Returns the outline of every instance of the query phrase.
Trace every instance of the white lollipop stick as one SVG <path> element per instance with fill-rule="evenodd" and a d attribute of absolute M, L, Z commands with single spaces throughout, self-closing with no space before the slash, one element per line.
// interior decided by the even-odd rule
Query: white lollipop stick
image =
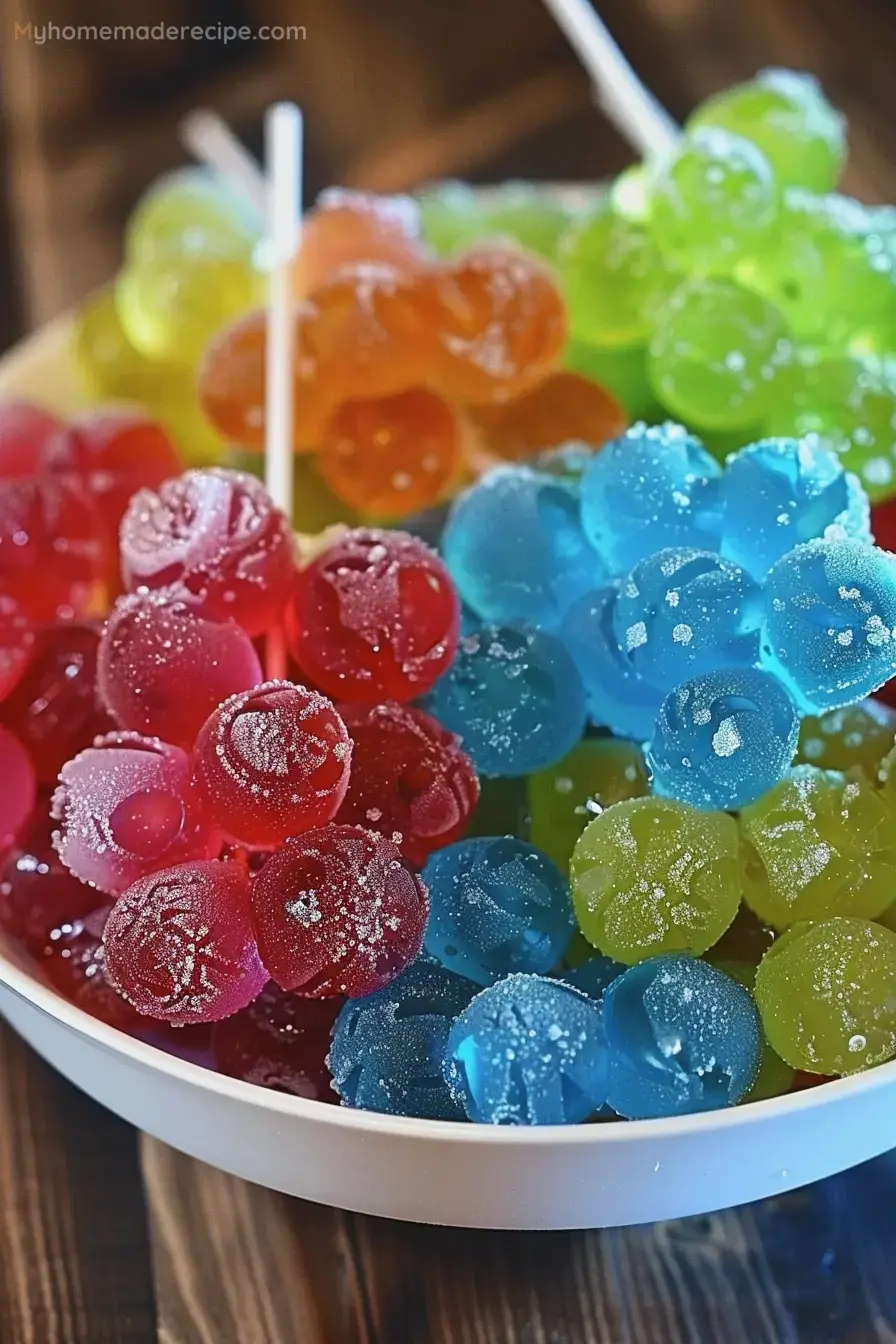
<path fill-rule="evenodd" d="M 659 158 L 671 151 L 680 135 L 680 129 L 667 111 L 641 82 L 596 11 L 587 0 L 543 0 L 574 49 L 590 78 L 600 106 L 642 158 Z"/>
<path fill-rule="evenodd" d="M 218 114 L 210 110 L 200 109 L 188 114 L 180 124 L 180 140 L 197 161 L 219 173 L 229 182 L 233 190 L 253 206 L 261 218 L 265 217 L 267 195 L 264 175 L 253 157 Z"/>
<path fill-rule="evenodd" d="M 266 182 L 268 194 L 268 233 L 270 256 L 267 319 L 265 408 L 265 475 L 267 488 L 274 501 L 289 517 L 292 513 L 295 313 L 290 270 L 299 242 L 301 204 L 302 116 L 294 104 L 278 103 L 268 109 L 265 119 Z"/>

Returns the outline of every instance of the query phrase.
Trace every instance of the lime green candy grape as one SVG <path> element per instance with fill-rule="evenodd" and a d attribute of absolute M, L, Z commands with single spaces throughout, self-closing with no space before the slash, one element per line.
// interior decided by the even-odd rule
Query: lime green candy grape
<path fill-rule="evenodd" d="M 833 918 L 790 930 L 770 946 L 757 972 L 754 994 L 769 1045 L 793 1068 L 821 1074 L 847 1074 L 881 1063 L 896 1055 L 896 996 L 892 993 L 896 975 L 896 933 L 876 923 L 858 918 Z"/>
<path fill-rule="evenodd" d="M 104 288 L 86 300 L 76 313 L 72 349 L 74 361 L 87 392 L 98 401 L 110 400 L 134 402 L 151 407 L 181 401 L 196 402 L 195 390 L 192 377 L 183 371 L 151 359 L 136 349 L 126 335 L 119 319 L 112 290 Z"/>
<path fill-rule="evenodd" d="M 845 120 L 827 101 L 817 81 L 809 75 L 786 70 L 770 69 L 761 72 L 753 81 L 733 87 L 707 100 L 693 113 L 687 124 L 688 131 L 704 126 L 722 127 L 752 141 L 763 151 L 781 182 L 817 191 L 831 190 L 839 178 L 845 156 Z"/>
<path fill-rule="evenodd" d="M 627 799 L 643 796 L 648 790 L 647 771 L 641 748 L 633 741 L 608 738 L 586 738 L 559 762 L 528 777 L 527 785 L 531 819 L 529 839 L 563 870 L 567 869 L 577 840 L 588 823 L 605 808 Z"/>
<path fill-rule="evenodd" d="M 635 223 L 646 223 L 650 213 L 651 187 L 651 173 L 644 164 L 634 164 L 622 172 L 613 182 L 610 189 L 610 199 L 612 208 L 617 216 Z"/>
<path fill-rule="evenodd" d="M 774 403 L 776 382 L 793 355 L 785 318 L 773 304 L 728 278 L 695 278 L 680 284 L 663 309 L 648 347 L 648 373 L 657 398 L 674 415 L 695 426 L 715 430 L 735 429 L 748 426 L 767 414 Z"/>
<path fill-rule="evenodd" d="M 482 237 L 484 230 L 483 212 L 476 192 L 466 183 L 451 180 L 443 183 L 423 193 L 419 199 L 422 235 L 426 243 L 436 252 L 442 255 L 449 255 Z"/>
<path fill-rule="evenodd" d="M 780 1058 L 767 1042 L 763 1040 L 759 1068 L 753 1085 L 744 1097 L 743 1102 L 756 1101 L 782 1095 L 789 1091 L 794 1081 L 794 1070 Z M 748 962 L 729 960 L 715 956 L 713 951 L 704 958 L 712 965 L 733 979 L 752 995 L 754 988 L 757 966 Z"/>
<path fill-rule="evenodd" d="M 568 306 L 573 337 L 594 346 L 613 348 L 644 345 L 664 303 L 682 275 L 660 250 L 644 226 L 618 215 L 606 197 L 570 227 L 560 243 L 558 260 L 561 282 Z"/>
<path fill-rule="evenodd" d="M 829 711 L 819 716 L 806 716 L 801 723 L 796 760 L 826 770 L 847 771 L 858 767 L 871 781 L 876 781 L 883 760 L 893 748 L 896 737 L 896 711 L 876 700 L 868 699 L 854 705 Z"/>
<path fill-rule="evenodd" d="M 745 847 L 744 900 L 765 923 L 781 930 L 801 920 L 846 916 L 877 917 L 891 903 L 896 885 L 896 812 L 888 796 L 857 771 L 850 776 L 802 764 L 793 768 L 788 776 L 756 802 L 743 809 L 739 817 Z"/>
<path fill-rule="evenodd" d="M 632 421 L 643 419 L 651 422 L 664 419 L 647 376 L 646 347 L 642 346 L 616 349 L 607 349 L 573 339 L 567 345 L 563 362 L 565 367 L 581 373 L 607 390 L 621 403 Z"/>
<path fill-rule="evenodd" d="M 623 801 L 607 809 L 587 826 L 575 845 L 570 872 L 575 910 L 582 933 L 601 953 L 630 965 L 659 953 L 681 951 L 701 954 L 714 944 L 734 920 L 741 898 L 741 859 L 737 823 L 728 814 L 698 811 L 674 800 L 648 797 Z"/>
<path fill-rule="evenodd" d="M 659 246 L 689 271 L 729 272 L 743 254 L 767 243 L 768 236 L 777 224 L 781 193 L 768 160 L 755 144 L 722 128 L 700 126 L 683 138 L 672 159 L 655 173 L 651 186 L 649 227 Z"/>
<path fill-rule="evenodd" d="M 478 192 L 463 182 L 450 181 L 424 193 L 420 198 L 422 237 L 438 254 L 447 255 L 486 238 L 499 238 L 511 241 L 525 249 L 550 260 L 555 259 L 559 242 L 575 212 L 556 195 L 529 183 L 512 181 L 495 188 Z"/>
<path fill-rule="evenodd" d="M 139 266 L 167 255 L 212 255 L 243 259 L 248 265 L 261 236 L 262 222 L 252 208 L 230 191 L 215 174 L 203 168 L 190 168 L 171 173 L 155 183 L 138 203 L 128 222 L 125 234 L 126 264 Z"/>

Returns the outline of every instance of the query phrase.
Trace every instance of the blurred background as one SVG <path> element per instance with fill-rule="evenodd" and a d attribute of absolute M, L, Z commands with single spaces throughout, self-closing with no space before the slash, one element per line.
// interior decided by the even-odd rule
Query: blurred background
<path fill-rule="evenodd" d="M 540 0 L 151 0 L 125 7 L 117 0 L 0 0 L 3 120 L 0 142 L 0 343 L 3 347 L 111 277 L 120 261 L 123 223 L 141 192 L 156 175 L 186 160 L 177 138 L 178 121 L 193 106 L 214 107 L 257 151 L 263 110 L 273 99 L 292 97 L 306 110 L 306 199 L 333 182 L 392 192 L 448 175 L 483 181 L 513 177 L 589 180 L 619 171 L 633 155 L 593 106 L 585 76 Z M 675 116 L 683 117 L 698 100 L 770 63 L 812 69 L 850 119 L 850 157 L 845 189 L 870 202 L 896 199 L 896 95 L 892 67 L 896 38 L 896 0 L 601 0 L 600 10 L 639 73 Z M 65 37 L 65 26 L 123 24 L 301 26 L 306 35 L 267 41 L 180 38 L 105 41 Z"/>

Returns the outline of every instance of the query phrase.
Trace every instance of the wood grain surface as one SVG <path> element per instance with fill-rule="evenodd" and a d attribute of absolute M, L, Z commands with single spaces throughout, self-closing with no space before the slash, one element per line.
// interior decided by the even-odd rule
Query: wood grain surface
<path fill-rule="evenodd" d="M 529 1235 L 412 1227 L 324 1209 L 249 1186 L 141 1137 L 73 1090 L 0 1026 L 0 1344 L 630 1344 L 893 1344 L 896 1334 L 896 1155 L 796 1194 L 710 1217 L 607 1232 Z M 50 7 L 0 0 L 4 179 L 0 197 L 0 340 L 7 345 L 26 325 L 45 320 L 115 271 L 127 209 L 153 174 L 182 160 L 174 129 L 181 112 L 201 102 L 219 107 L 256 146 L 260 111 L 274 96 L 299 96 L 309 122 L 308 190 L 334 180 L 395 190 L 438 175 L 591 179 L 617 171 L 631 155 L 590 104 L 587 83 L 537 0 L 222 0 L 150 0 L 131 21 L 302 22 L 309 39 L 292 47 L 215 50 L 174 44 L 131 44 L 116 49 L 11 41 L 13 21 L 121 22 L 121 0 L 52 0 Z M 769 63 L 815 69 L 850 119 L 849 189 L 869 200 L 896 200 L 896 0 L 603 0 L 602 11 L 644 77 L 678 118 L 704 95 Z"/>

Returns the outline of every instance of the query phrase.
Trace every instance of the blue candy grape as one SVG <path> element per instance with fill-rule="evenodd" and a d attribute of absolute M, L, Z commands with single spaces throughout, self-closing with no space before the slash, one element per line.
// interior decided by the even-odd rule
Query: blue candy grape
<path fill-rule="evenodd" d="M 769 664 L 784 675 L 805 711 L 833 709 L 857 702 L 896 675 L 896 557 L 856 540 L 815 540 L 791 550 L 774 565 L 766 579 L 763 653 Z"/>
<path fill-rule="evenodd" d="M 664 693 L 690 677 L 716 669 L 755 664 L 759 659 L 762 600 L 760 586 L 737 564 L 714 553 L 687 548 L 666 548 L 639 562 L 621 585 L 613 613 L 613 627 L 622 653 L 639 676 Z"/>
<path fill-rule="evenodd" d="M 581 482 L 581 513 L 584 532 L 612 575 L 625 574 L 640 560 L 663 546 L 690 546 L 713 550 L 717 540 L 717 480 L 722 470 L 698 440 L 679 425 L 668 423 L 658 426 L 634 425 L 625 435 L 606 444 L 588 465 Z"/>
<path fill-rule="evenodd" d="M 787 688 L 770 672 L 755 668 L 718 670 L 698 677 L 674 689 L 662 704 L 647 755 L 655 792 L 702 809 L 734 811 L 758 798 L 781 779 L 793 759 L 798 739 L 799 715 Z"/>
<path fill-rule="evenodd" d="M 438 966 L 418 961 L 385 987 L 365 997 L 347 1000 L 336 1021 L 328 1062 L 335 1087 L 346 1104 L 355 1108 L 430 1119 L 463 1120 L 463 1110 L 450 1094 L 442 1075 L 442 1064 L 451 1022 L 468 1006 L 477 989 L 472 983 Z"/>
<path fill-rule="evenodd" d="M 550 474 L 522 465 L 497 467 L 456 499 L 448 518 L 441 544 L 442 553 L 462 600 L 484 620 L 497 622 L 523 620 L 545 627 L 556 627 L 566 610 L 580 595 L 604 582 L 607 574 L 599 557 L 585 537 L 579 517 L 578 495 L 559 472 Z"/>
<path fill-rule="evenodd" d="M 604 1104 L 606 1098 L 607 1056 L 599 1004 L 561 982 L 534 975 L 516 974 L 483 990 L 460 1015 L 450 1030 L 443 1069 L 449 1088 L 472 1122 L 513 1125 L 568 1124 L 584 1121 Z"/>
<path fill-rule="evenodd" d="M 758 1015 L 750 993 L 729 976 L 704 961 L 682 954 L 666 954 L 642 962 L 626 970 L 607 990 L 602 1003 L 609 1056 L 608 1104 L 619 1114 L 630 1119 L 655 1118 L 710 1110 L 737 1103 L 750 1089 L 758 1071 L 762 1044 Z"/>
<path fill-rule="evenodd" d="M 562 758 L 582 736 L 586 722 L 585 693 L 573 660 L 559 639 L 543 631 L 520 625 L 485 625 L 461 636 L 453 664 L 434 687 L 427 699 L 427 708 L 445 727 L 461 736 L 466 750 L 482 775 L 511 777 L 527 775 Z"/>
<path fill-rule="evenodd" d="M 793 546 L 818 538 L 853 536 L 870 540 L 868 499 L 857 478 L 846 472 L 836 454 L 821 445 L 815 435 L 804 438 L 768 438 L 749 445 L 730 457 L 721 481 L 722 521 L 722 553 L 736 561 L 757 578 L 763 579 L 772 565 Z"/>
<path fill-rule="evenodd" d="M 554 967 L 564 952 L 576 927 L 568 880 L 545 854 L 525 841 L 506 836 L 473 838 L 459 841 L 431 854 L 422 875 L 430 896 L 430 912 L 424 943 L 427 954 L 443 965 L 485 986 L 510 972 L 546 972 Z"/>
<path fill-rule="evenodd" d="M 585 690 L 589 717 L 596 725 L 608 727 L 615 733 L 642 742 L 650 736 L 662 699 L 662 692 L 642 679 L 621 652 L 614 628 L 614 612 L 619 590 L 618 585 L 611 585 L 584 596 L 567 612 L 560 634 L 577 668 Z"/>

